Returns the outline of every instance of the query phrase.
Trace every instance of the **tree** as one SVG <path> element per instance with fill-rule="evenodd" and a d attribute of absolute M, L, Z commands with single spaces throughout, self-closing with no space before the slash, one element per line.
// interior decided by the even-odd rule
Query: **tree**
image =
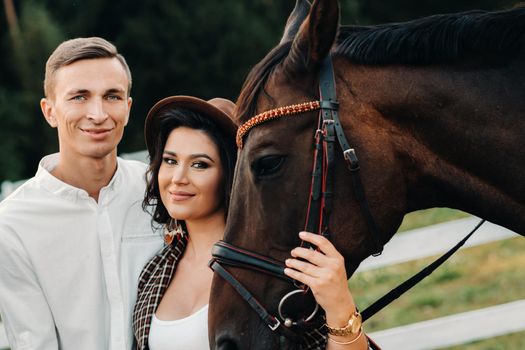
<path fill-rule="evenodd" d="M 42 96 L 43 66 L 50 51 L 64 38 L 58 26 L 46 11 L 44 7 L 31 1 L 26 1 L 21 5 L 19 21 L 14 7 L 9 8 L 7 12 L 12 12 L 5 17 L 11 17 L 8 33 L 3 32 L 0 44 L 3 52 L 1 64 L 0 97 L 0 138 L 1 142 L 0 153 L 0 182 L 4 179 L 17 179 L 30 176 L 34 173 L 36 165 L 42 154 L 56 148 L 55 133 L 50 130 L 41 114 L 38 103 Z"/>

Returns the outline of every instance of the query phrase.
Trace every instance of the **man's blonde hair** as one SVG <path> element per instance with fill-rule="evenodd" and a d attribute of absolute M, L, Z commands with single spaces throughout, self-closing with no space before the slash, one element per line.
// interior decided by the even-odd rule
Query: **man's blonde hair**
<path fill-rule="evenodd" d="M 88 59 L 107 58 L 117 58 L 122 65 L 128 78 L 128 97 L 130 93 L 132 82 L 131 72 L 123 56 L 119 54 L 115 46 L 106 40 L 99 37 L 90 37 L 88 38 L 78 38 L 65 41 L 56 48 L 47 61 L 46 66 L 44 84 L 44 92 L 47 99 L 55 94 L 53 93 L 55 76 L 58 69 L 80 60 Z"/>

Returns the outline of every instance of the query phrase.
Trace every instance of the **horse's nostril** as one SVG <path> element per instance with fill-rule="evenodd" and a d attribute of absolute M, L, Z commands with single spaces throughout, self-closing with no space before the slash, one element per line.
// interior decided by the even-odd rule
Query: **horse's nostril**
<path fill-rule="evenodd" d="M 217 350 L 237 350 L 238 348 L 234 341 L 231 341 L 233 340 L 226 338 L 222 338 L 224 339 L 220 339 L 217 344 Z"/>

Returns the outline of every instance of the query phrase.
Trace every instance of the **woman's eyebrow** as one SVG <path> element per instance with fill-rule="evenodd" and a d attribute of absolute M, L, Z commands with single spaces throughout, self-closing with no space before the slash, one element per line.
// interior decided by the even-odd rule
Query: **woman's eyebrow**
<path fill-rule="evenodd" d="M 210 161 L 215 163 L 215 162 L 208 154 L 202 153 L 198 153 L 196 154 L 191 154 L 190 157 L 191 159 L 200 158 L 202 157 L 203 158 L 209 159 Z"/>
<path fill-rule="evenodd" d="M 208 154 L 204 153 L 195 153 L 197 154 L 193 154 L 189 155 L 190 160 L 191 159 L 202 158 L 200 157 L 205 158 L 209 160 L 214 163 L 215 163 L 215 160 L 211 158 Z M 175 157 L 177 157 L 177 153 L 173 151 L 166 150 L 162 153 Z"/>

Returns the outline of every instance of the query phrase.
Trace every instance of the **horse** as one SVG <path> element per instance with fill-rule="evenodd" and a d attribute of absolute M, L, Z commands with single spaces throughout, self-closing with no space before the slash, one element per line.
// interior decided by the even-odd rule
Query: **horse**
<path fill-rule="evenodd" d="M 351 178 L 346 155 L 340 150 L 335 152 L 333 163 L 333 189 L 329 228 L 331 241 L 344 257 L 348 278 L 365 258 L 376 252 L 392 238 L 406 213 L 431 207 L 450 207 L 471 213 L 519 233 L 525 233 L 525 134 L 525 7 L 493 12 L 476 11 L 431 16 L 406 22 L 371 26 L 340 26 L 338 0 L 315 0 L 311 6 L 305 1 L 299 1 L 288 21 L 281 42 L 251 70 L 238 97 L 236 115 L 240 123 L 252 122 L 238 140 L 240 145 L 224 239 L 226 246 L 239 248 L 238 255 L 258 258 L 265 256 L 270 265 L 286 259 L 291 249 L 300 244 L 297 232 L 304 229 L 310 197 L 312 165 L 316 148 L 314 141 L 319 132 L 318 115 L 319 105 L 338 110 L 342 130 L 357 158 L 366 211 L 360 202 L 355 183 Z M 238 283 L 234 289 L 216 270 L 212 284 L 209 314 L 209 339 L 212 350 L 297 348 L 296 344 L 275 334 L 252 309 L 261 306 L 272 316 L 280 313 L 279 299 L 291 290 L 291 284 L 271 276 L 244 269 L 243 263 L 232 266 L 228 272 Z M 320 74 L 327 60 L 332 62 L 338 105 L 319 101 Z M 250 292 L 252 308 L 237 293 Z M 373 238 L 367 212 L 379 237 Z M 258 264 L 254 270 L 264 270 Z"/>

